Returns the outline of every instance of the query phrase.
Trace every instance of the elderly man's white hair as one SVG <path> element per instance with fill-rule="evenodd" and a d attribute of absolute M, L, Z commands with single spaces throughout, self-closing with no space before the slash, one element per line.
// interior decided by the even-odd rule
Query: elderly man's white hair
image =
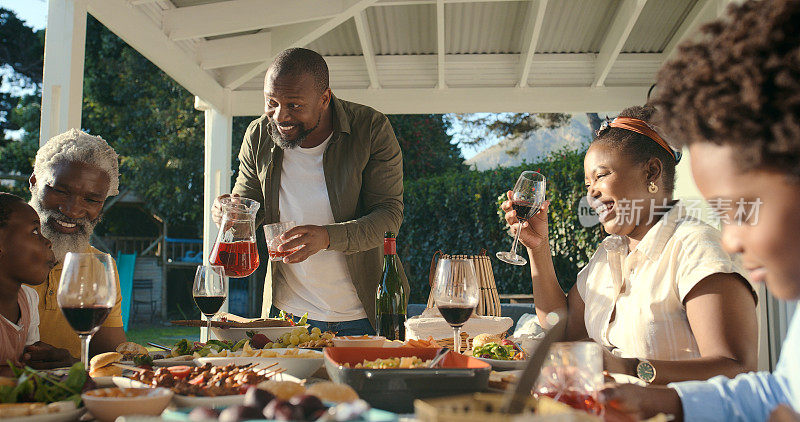
<path fill-rule="evenodd" d="M 64 162 L 81 162 L 99 168 L 108 174 L 110 183 L 106 197 L 119 195 L 119 173 L 118 156 L 111 146 L 99 136 L 93 136 L 76 129 L 71 129 L 66 132 L 52 138 L 37 151 L 33 172 L 38 183 L 51 184 L 55 181 L 54 170 L 55 165 Z"/>

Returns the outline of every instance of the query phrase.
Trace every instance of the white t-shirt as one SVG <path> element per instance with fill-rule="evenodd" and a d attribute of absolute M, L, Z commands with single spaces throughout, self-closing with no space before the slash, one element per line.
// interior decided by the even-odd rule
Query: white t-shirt
<path fill-rule="evenodd" d="M 25 345 L 30 345 L 39 341 L 40 340 L 39 329 L 38 300 L 39 301 L 38 295 L 34 289 L 26 285 L 21 285 L 21 288 L 28 302 L 30 313 L 30 324 L 27 335 Z M 2 318 L 10 323 L 10 325 L 18 331 L 23 328 L 14 322 L 7 319 L 3 316 L 0 316 Z"/>
<path fill-rule="evenodd" d="M 274 287 L 273 302 L 278 309 L 298 315 L 308 312 L 308 318 L 314 320 L 336 322 L 360 319 L 367 317 L 363 307 L 358 297 L 347 268 L 344 253 L 338 251 L 322 250 L 300 263 L 292 264 L 281 264 L 286 281 L 278 281 Z M 323 168 L 323 156 L 332 134 L 321 145 L 311 148 L 303 148 L 285 149 L 282 164 L 279 194 L 279 212 L 281 221 L 294 221 L 298 225 L 324 225 L 334 223 Z"/>
<path fill-rule="evenodd" d="M 590 261 L 578 274 L 576 287 L 585 304 L 584 320 L 588 334 L 594 340 L 606 346 L 615 348 L 613 352 L 618 356 L 658 360 L 684 360 L 700 357 L 700 352 L 689 323 L 683 301 L 690 292 L 701 280 L 714 273 L 736 273 L 746 278 L 745 272 L 737 258 L 730 255 L 721 247 L 720 231 L 688 215 L 679 201 L 650 229 L 632 252 L 628 253 L 627 243 L 619 236 L 608 236 L 597 249 Z"/>

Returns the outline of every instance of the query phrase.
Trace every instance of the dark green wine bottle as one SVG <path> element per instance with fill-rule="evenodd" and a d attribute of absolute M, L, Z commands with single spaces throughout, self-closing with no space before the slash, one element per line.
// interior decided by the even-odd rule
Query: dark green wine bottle
<path fill-rule="evenodd" d="M 384 259 L 382 280 L 377 289 L 376 310 L 377 334 L 389 340 L 396 340 L 405 341 L 405 323 L 407 314 L 406 305 L 406 293 L 400 278 L 397 267 L 396 241 L 394 233 L 386 232 L 384 240 Z"/>

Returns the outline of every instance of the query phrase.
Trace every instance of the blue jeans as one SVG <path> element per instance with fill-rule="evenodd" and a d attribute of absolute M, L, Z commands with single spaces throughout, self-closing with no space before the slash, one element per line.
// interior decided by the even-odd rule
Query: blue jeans
<path fill-rule="evenodd" d="M 335 332 L 337 336 L 375 335 L 375 331 L 371 324 L 367 318 L 362 319 L 336 322 L 331 322 L 308 319 L 307 322 L 311 328 L 318 327 L 322 332 L 329 331 Z M 270 317 L 274 318 L 278 316 L 280 310 L 274 306 L 272 306 L 270 312 Z"/>

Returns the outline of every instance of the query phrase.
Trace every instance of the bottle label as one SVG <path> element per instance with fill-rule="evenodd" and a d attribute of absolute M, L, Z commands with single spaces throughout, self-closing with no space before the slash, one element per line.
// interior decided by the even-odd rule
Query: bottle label
<path fill-rule="evenodd" d="M 384 255 L 396 255 L 396 239 L 392 238 L 385 238 L 384 241 Z"/>

